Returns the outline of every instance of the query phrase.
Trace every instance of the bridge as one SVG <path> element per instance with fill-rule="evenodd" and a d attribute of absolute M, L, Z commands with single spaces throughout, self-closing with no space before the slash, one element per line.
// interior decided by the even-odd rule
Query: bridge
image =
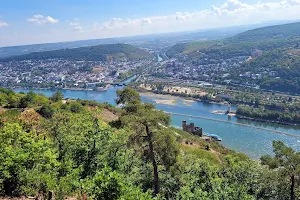
<path fill-rule="evenodd" d="M 117 82 L 113 83 L 110 83 L 110 85 L 117 86 L 127 86 L 128 84 L 129 83 L 121 82 Z"/>
<path fill-rule="evenodd" d="M 129 83 L 121 82 L 108 83 L 98 82 L 91 82 L 93 83 L 89 83 L 85 84 L 87 85 L 87 87 L 91 88 L 95 88 L 97 84 L 102 84 L 116 86 L 127 86 L 128 84 Z"/>

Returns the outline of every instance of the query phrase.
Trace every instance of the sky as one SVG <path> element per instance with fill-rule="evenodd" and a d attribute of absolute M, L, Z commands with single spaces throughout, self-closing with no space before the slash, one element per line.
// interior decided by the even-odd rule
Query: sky
<path fill-rule="evenodd" d="M 69 41 L 105 38 L 152 34 L 174 32 L 198 30 L 214 28 L 253 24 L 269 21 L 280 20 L 300 20 L 300 0 L 188 0 L 0 0 L 0 46 L 8 46 L 43 43 Z"/>

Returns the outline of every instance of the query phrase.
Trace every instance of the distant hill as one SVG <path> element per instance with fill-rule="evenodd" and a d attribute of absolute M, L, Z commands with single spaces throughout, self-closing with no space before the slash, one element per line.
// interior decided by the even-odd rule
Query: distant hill
<path fill-rule="evenodd" d="M 258 41 L 266 39 L 268 40 L 271 39 L 277 39 L 295 37 L 299 37 L 300 35 L 300 22 L 296 22 L 298 23 L 294 23 L 279 25 L 271 26 L 260 28 L 255 29 L 243 32 L 231 38 L 233 42 L 242 41 L 242 42 L 249 41 L 254 41 L 254 40 Z"/>
<path fill-rule="evenodd" d="M 271 26 L 260 28 L 255 29 L 244 32 L 232 37 L 221 40 L 186 43 L 177 44 L 168 50 L 166 54 L 170 57 L 174 57 L 182 55 L 190 55 L 194 57 L 200 57 L 206 55 L 210 57 L 217 58 L 225 58 L 239 56 L 250 56 L 253 49 L 258 49 L 266 51 L 278 48 L 282 48 L 293 47 L 300 43 L 300 22 L 287 24 Z"/>
<path fill-rule="evenodd" d="M 55 50 L 76 48 L 101 45 L 110 44 L 127 43 L 129 42 L 124 39 L 120 38 L 108 38 L 106 39 L 97 39 L 85 40 L 66 42 L 50 43 L 38 44 L 26 45 L 16 46 L 0 47 L 0 58 L 27 54 L 35 52 L 51 51 Z"/>
<path fill-rule="evenodd" d="M 214 40 L 227 38 L 251 29 L 273 25 L 278 24 L 288 23 L 291 21 L 271 21 L 257 24 L 228 27 L 219 28 L 203 30 L 189 31 L 180 32 L 172 33 L 167 33 L 147 35 L 131 36 L 127 37 L 111 38 L 95 39 L 74 41 L 51 43 L 37 44 L 17 46 L 0 47 L 0 58 L 27 54 L 35 52 L 50 51 L 69 48 L 75 48 L 108 44 L 115 44 L 119 43 L 130 44 L 142 48 L 148 48 L 158 50 L 171 47 L 177 43 L 197 41 L 204 40 Z"/>
<path fill-rule="evenodd" d="M 23 55 L 9 57 L 0 59 L 1 62 L 12 61 L 28 60 L 32 59 L 36 60 L 49 59 L 60 59 L 75 60 L 82 61 L 80 60 L 93 61 L 99 61 L 122 60 L 133 60 L 148 59 L 152 59 L 153 55 L 148 52 L 127 44 L 105 44 L 107 45 L 102 45 L 86 47 L 74 48 L 40 52 L 36 52 Z"/>
<path fill-rule="evenodd" d="M 132 36 L 128 37 L 114 38 L 96 39 L 54 43 L 37 44 L 17 46 L 0 47 L 0 58 L 27 54 L 35 52 L 50 51 L 62 49 L 67 49 L 84 47 L 108 44 L 115 44 L 119 43 L 130 44 L 141 48 L 145 48 L 159 50 L 168 47 L 172 46 L 177 43 L 204 40 L 210 40 L 221 39 L 235 35 L 246 30 L 250 30 L 248 26 L 243 26 L 241 27 L 235 27 L 223 28 L 211 30 L 204 30 L 185 32 L 169 33 L 148 35 Z"/>
<path fill-rule="evenodd" d="M 166 52 L 167 57 L 175 57 L 181 60 L 185 60 L 195 65 L 208 64 L 217 60 L 227 59 L 240 56 L 246 57 L 251 56 L 255 49 L 261 50 L 262 55 L 254 59 L 250 62 L 246 62 L 238 68 L 234 68 L 230 73 L 232 79 L 242 82 L 248 81 L 250 82 L 254 82 L 264 89 L 285 92 L 289 92 L 295 94 L 299 94 L 300 88 L 300 22 L 294 23 L 272 26 L 250 30 L 239 34 L 235 36 L 221 40 L 198 42 L 176 44 Z M 254 74 L 268 73 L 271 71 L 275 74 L 274 77 L 257 80 L 241 78 L 240 74 L 250 72 Z"/>

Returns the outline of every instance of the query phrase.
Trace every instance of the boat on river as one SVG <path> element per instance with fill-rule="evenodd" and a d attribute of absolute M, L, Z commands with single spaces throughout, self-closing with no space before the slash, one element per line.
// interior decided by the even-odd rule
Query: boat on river
<path fill-rule="evenodd" d="M 214 140 L 217 141 L 222 141 L 222 140 L 219 136 L 215 134 L 205 133 L 205 136 L 210 137 Z"/>

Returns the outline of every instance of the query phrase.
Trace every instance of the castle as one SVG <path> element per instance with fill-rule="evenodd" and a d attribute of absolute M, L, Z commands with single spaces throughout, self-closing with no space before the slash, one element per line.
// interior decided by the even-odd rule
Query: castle
<path fill-rule="evenodd" d="M 203 129 L 199 127 L 195 127 L 194 123 L 190 123 L 190 126 L 189 124 L 188 126 L 186 121 L 182 121 L 182 127 L 183 131 L 185 131 L 192 134 L 202 137 L 203 133 L 202 130 Z"/>

